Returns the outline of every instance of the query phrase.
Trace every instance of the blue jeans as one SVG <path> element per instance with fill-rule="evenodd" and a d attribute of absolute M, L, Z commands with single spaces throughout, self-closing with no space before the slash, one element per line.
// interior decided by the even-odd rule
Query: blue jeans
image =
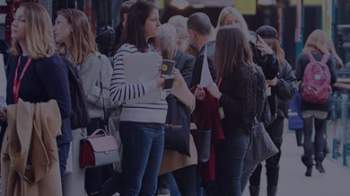
<path fill-rule="evenodd" d="M 70 147 L 70 143 L 63 143 L 58 145 L 59 162 L 60 170 L 61 178 L 62 178 L 65 172 L 66 168 L 67 160 L 69 155 Z"/>
<path fill-rule="evenodd" d="M 218 144 L 217 151 L 217 195 L 224 196 L 242 196 L 241 187 L 241 182 L 244 160 L 248 149 L 250 138 L 248 135 L 241 133 L 225 133 L 225 140 Z"/>
<path fill-rule="evenodd" d="M 175 178 L 173 174 L 172 173 L 168 173 L 161 176 L 159 176 L 158 183 L 159 186 L 158 189 L 165 188 L 169 190 L 171 196 L 181 196 L 181 193 L 179 192 L 177 183 Z"/>
<path fill-rule="evenodd" d="M 156 193 L 158 177 L 163 154 L 164 148 L 164 126 L 160 124 L 125 122 L 121 122 L 120 127 L 120 135 L 123 143 L 122 180 L 121 180 L 123 184 L 120 196 L 154 196 Z"/>
<path fill-rule="evenodd" d="M 159 186 L 162 188 L 167 188 L 170 190 L 171 196 L 198 196 L 199 183 L 198 182 L 199 175 L 198 171 L 198 167 L 197 165 L 193 165 L 183 168 L 179 169 L 170 173 L 165 174 L 159 177 L 160 183 L 159 181 Z"/>

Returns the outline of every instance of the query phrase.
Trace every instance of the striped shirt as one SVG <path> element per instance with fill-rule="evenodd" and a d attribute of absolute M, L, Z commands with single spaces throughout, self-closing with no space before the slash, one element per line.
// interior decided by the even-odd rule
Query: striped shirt
<path fill-rule="evenodd" d="M 131 103 L 133 104 L 126 103 L 127 101 L 142 97 L 152 92 L 158 88 L 155 81 L 151 81 L 143 83 L 130 83 L 126 77 L 125 73 L 124 56 L 128 54 L 133 54 L 139 52 L 137 48 L 133 45 L 129 44 L 122 45 L 113 58 L 113 72 L 111 80 L 111 88 L 110 90 L 111 94 L 112 102 L 123 105 L 120 120 L 123 121 L 137 122 L 148 123 L 159 123 L 164 124 L 166 119 L 167 111 L 167 103 L 165 99 L 161 99 L 161 100 L 157 102 L 147 103 Z"/>

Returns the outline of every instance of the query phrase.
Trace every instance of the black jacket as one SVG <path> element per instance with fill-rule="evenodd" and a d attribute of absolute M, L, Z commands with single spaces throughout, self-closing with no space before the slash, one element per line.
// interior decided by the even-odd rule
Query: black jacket
<path fill-rule="evenodd" d="M 304 76 L 304 72 L 306 67 L 309 63 L 310 62 L 308 54 L 304 53 L 303 53 L 298 57 L 297 61 L 296 70 L 296 77 L 298 81 L 302 81 Z M 309 110 L 325 111 L 329 111 L 330 103 L 330 101 L 324 104 L 315 104 L 306 102 L 302 100 L 302 105 L 301 107 L 302 111 Z M 335 83 L 337 79 L 336 70 L 336 61 L 334 56 L 330 56 L 330 57 L 327 63 L 331 76 L 331 84 Z M 323 55 L 319 52 L 312 53 L 312 54 L 316 60 L 320 61 Z"/>
<path fill-rule="evenodd" d="M 297 83 L 295 74 L 292 68 L 288 62 L 285 62 L 285 63 L 281 65 L 281 70 L 277 77 L 278 78 L 278 82 L 276 86 L 272 88 L 272 96 L 276 96 L 278 104 L 278 109 L 277 116 L 279 117 L 286 118 L 288 117 L 288 113 L 289 101 L 294 95 L 297 90 Z"/>
<path fill-rule="evenodd" d="M 200 52 L 197 58 L 196 59 L 195 64 L 193 70 L 192 78 L 191 87 L 195 86 L 199 84 L 201 79 L 201 74 L 204 57 L 204 55 L 205 47 L 203 47 Z M 214 81 L 216 81 L 216 69 L 210 57 L 210 54 L 207 55 L 208 63 L 211 75 Z M 207 51 L 209 54 L 210 47 L 208 47 Z M 209 42 L 208 44 L 212 43 L 213 42 Z"/>
<path fill-rule="evenodd" d="M 267 80 L 271 80 L 278 76 L 279 70 L 279 65 L 275 55 L 262 55 L 260 50 L 258 50 L 255 44 L 251 42 L 250 43 L 251 49 L 253 53 L 253 60 L 262 70 L 264 74 L 265 79 Z M 278 107 L 278 102 L 276 97 L 272 97 L 270 96 L 267 101 L 264 105 L 263 111 L 260 119 L 266 126 L 270 124 L 277 115 Z"/>
<path fill-rule="evenodd" d="M 237 70 L 229 74 L 223 78 L 221 83 L 220 90 L 222 92 L 222 96 L 219 101 L 220 106 L 224 109 L 224 117 L 222 121 L 222 124 L 225 132 L 241 132 L 249 134 L 252 128 L 254 123 L 254 119 L 257 115 L 258 110 L 257 106 L 258 86 L 258 80 L 256 76 L 256 71 L 254 66 L 245 66 L 243 65 Z"/>
<path fill-rule="evenodd" d="M 264 118 L 266 117 L 266 106 L 268 105 L 267 94 L 267 85 L 265 77 L 261 67 L 255 65 L 257 82 L 258 83 L 257 90 L 256 104 L 257 110 L 257 114 L 256 116 L 258 121 L 263 122 L 264 122 Z"/>

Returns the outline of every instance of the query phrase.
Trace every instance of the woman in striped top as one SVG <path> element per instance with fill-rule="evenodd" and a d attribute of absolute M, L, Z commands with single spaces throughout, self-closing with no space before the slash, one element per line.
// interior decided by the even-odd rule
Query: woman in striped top
<path fill-rule="evenodd" d="M 129 101 L 146 96 L 162 87 L 165 80 L 158 77 L 150 81 L 135 82 L 131 82 L 125 73 L 126 66 L 124 60 L 126 55 L 137 53 L 146 53 L 152 50 L 148 43 L 150 39 L 156 36 L 159 25 L 159 18 L 158 9 L 151 3 L 144 1 L 139 1 L 130 8 L 126 30 L 126 39 L 114 57 L 113 62 L 113 72 L 111 84 L 111 96 L 114 103 L 122 104 L 122 110 L 120 120 L 120 134 L 123 144 L 122 180 L 123 184 L 120 196 L 155 195 L 156 191 L 157 180 L 164 148 L 164 127 L 167 111 L 167 102 L 159 97 L 159 101 L 130 103 Z M 140 75 L 142 75 L 142 64 L 140 64 Z"/>

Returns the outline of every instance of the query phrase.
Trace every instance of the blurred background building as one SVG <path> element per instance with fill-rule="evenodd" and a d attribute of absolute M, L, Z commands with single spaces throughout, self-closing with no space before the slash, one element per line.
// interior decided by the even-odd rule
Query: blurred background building
<path fill-rule="evenodd" d="M 251 30 L 254 30 L 265 23 L 276 27 L 279 31 L 280 37 L 287 54 L 287 58 L 291 63 L 295 63 L 295 56 L 299 53 L 303 43 L 307 37 L 309 33 L 315 29 L 324 29 L 334 40 L 338 51 L 345 62 L 350 62 L 350 0 L 153 0 L 158 4 L 161 9 L 161 21 L 164 22 L 170 17 L 177 14 L 188 16 L 197 11 L 201 11 L 207 13 L 210 17 L 214 25 L 216 25 L 216 21 L 221 9 L 226 6 L 234 6 L 242 12 L 248 23 Z M 38 1 L 44 4 L 54 19 L 56 11 L 63 8 L 77 8 L 82 10 L 88 15 L 97 35 L 111 28 L 115 28 L 119 22 L 119 15 L 120 5 L 125 0 L 0 0 L 0 38 L 9 42 L 10 36 L 10 26 L 13 16 L 14 11 L 20 2 L 29 1 Z"/>

